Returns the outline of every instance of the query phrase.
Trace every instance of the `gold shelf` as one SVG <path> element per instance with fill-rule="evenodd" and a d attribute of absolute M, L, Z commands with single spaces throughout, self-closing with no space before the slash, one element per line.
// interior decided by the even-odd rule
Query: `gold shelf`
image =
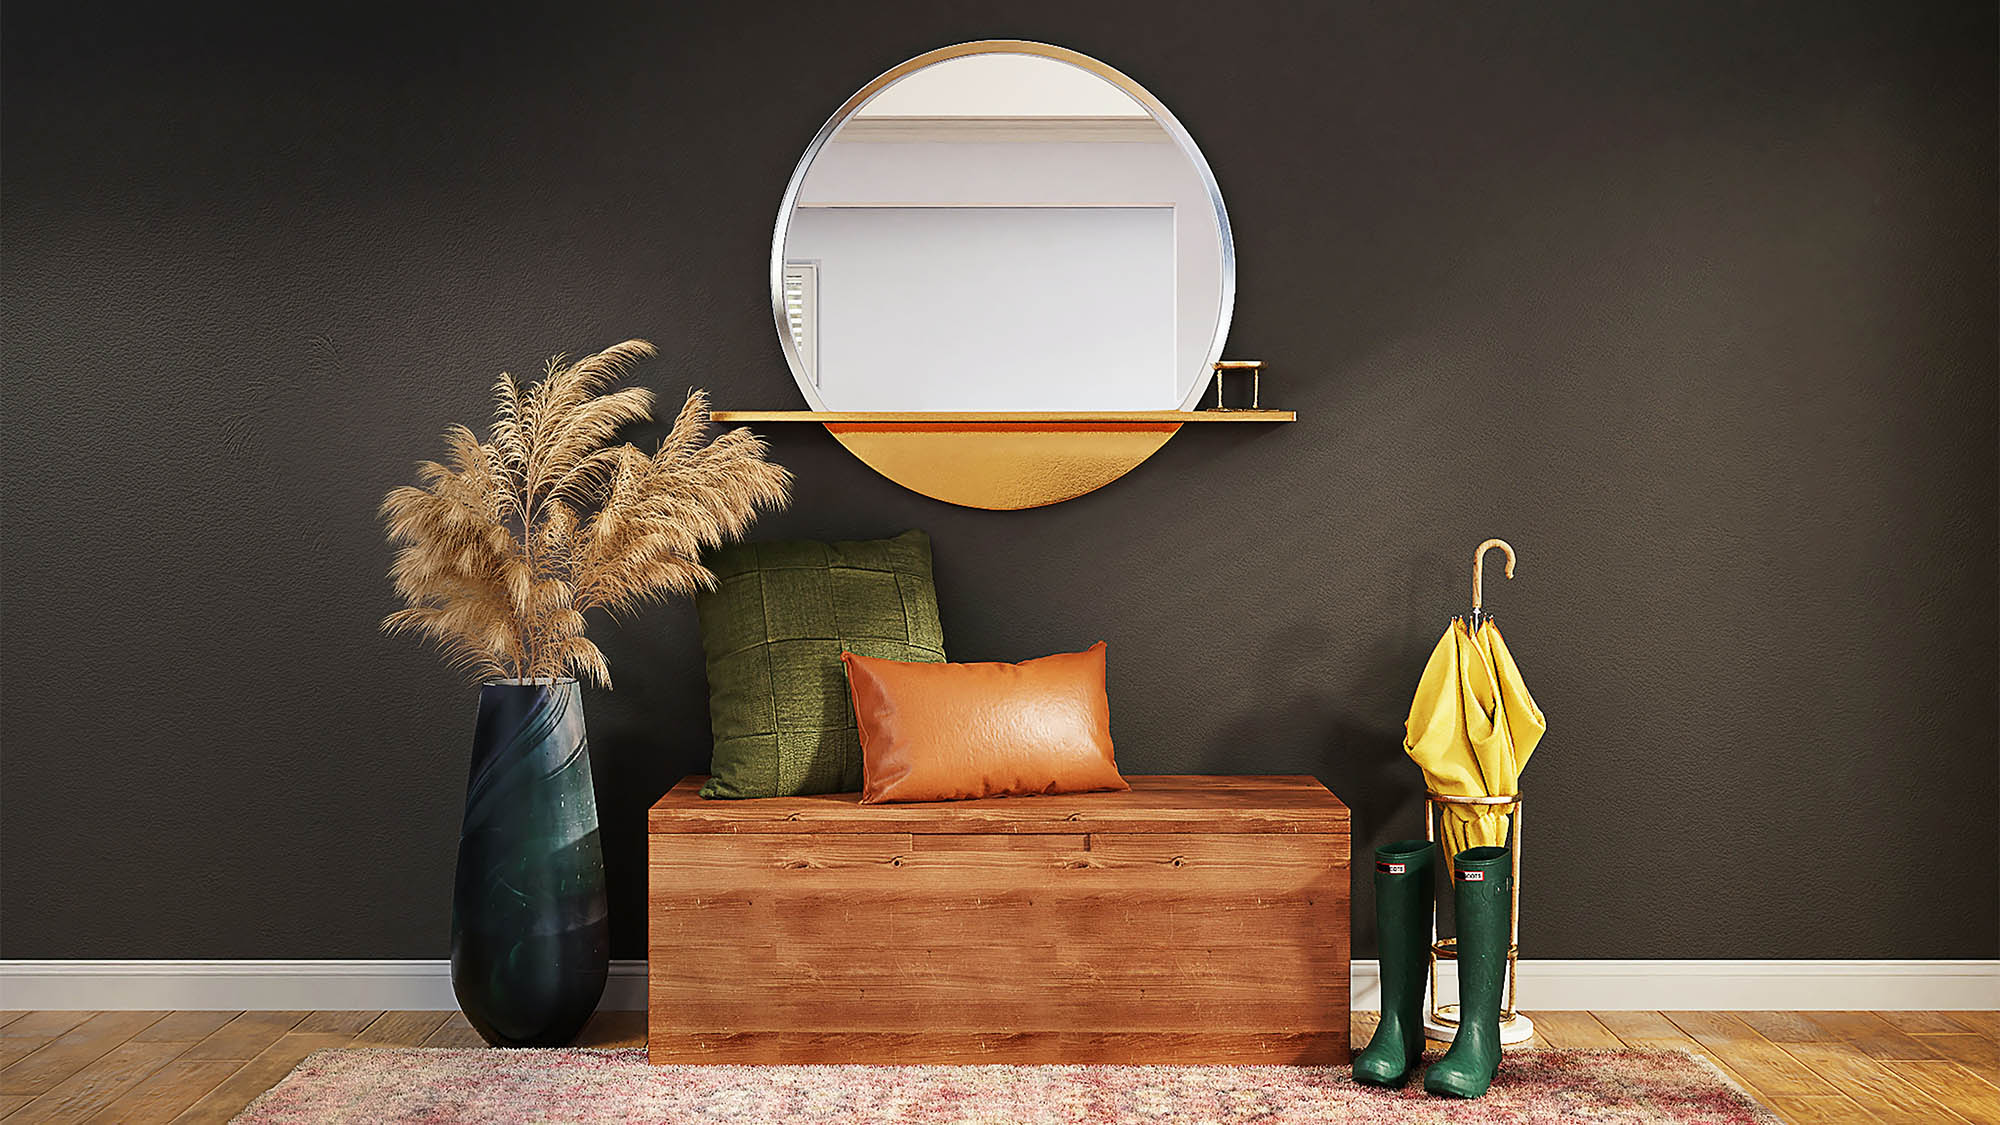
<path fill-rule="evenodd" d="M 710 418 L 719 423 L 809 422 L 822 424 L 1007 425 L 1053 423 L 1126 424 L 1146 425 L 1218 422 L 1290 423 L 1297 420 L 1296 412 L 1287 410 L 1245 409 L 1240 410 L 1032 412 L 742 410 L 712 410 Z"/>
<path fill-rule="evenodd" d="M 1114 481 L 1162 447 L 1185 424 L 1215 422 L 1288 423 L 1297 420 L 1292 410 L 1082 411 L 1041 412 L 740 410 L 711 412 L 716 423 L 818 423 L 853 454 L 885 477 L 925 495 L 962 506 L 1004 510 L 1036 507 L 1072 498 Z"/>

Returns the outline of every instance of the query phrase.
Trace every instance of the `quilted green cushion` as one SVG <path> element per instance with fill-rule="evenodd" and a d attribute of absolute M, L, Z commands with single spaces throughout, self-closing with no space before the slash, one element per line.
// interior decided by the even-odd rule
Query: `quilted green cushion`
<path fill-rule="evenodd" d="M 827 543 L 808 541 L 741 543 L 713 552 L 707 562 L 720 586 L 696 599 L 706 663 L 714 741 L 710 779 L 700 791 L 705 798 L 746 798 L 853 792 L 861 789 L 861 756 L 841 652 L 904 662 L 945 661 L 933 576 L 930 540 L 923 531 L 911 530 L 892 539 Z"/>

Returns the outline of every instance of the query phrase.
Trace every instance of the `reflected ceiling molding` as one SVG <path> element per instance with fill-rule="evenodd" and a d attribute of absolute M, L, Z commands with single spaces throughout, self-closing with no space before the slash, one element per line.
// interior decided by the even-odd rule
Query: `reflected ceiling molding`
<path fill-rule="evenodd" d="M 1144 117 L 1078 117 L 857 116 L 843 125 L 833 140 L 835 144 L 858 143 L 1126 143 L 1173 144 L 1175 139 L 1154 120 Z"/>

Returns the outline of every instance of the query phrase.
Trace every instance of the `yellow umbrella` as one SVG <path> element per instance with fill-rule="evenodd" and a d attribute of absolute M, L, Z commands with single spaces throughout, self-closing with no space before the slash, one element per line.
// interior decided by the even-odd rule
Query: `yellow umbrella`
<path fill-rule="evenodd" d="M 1495 545 L 1506 553 L 1506 575 L 1511 578 L 1516 558 L 1511 547 L 1499 540 L 1488 540 L 1475 553 L 1473 612 L 1471 619 L 1456 619 L 1433 651 L 1417 689 L 1406 726 L 1405 752 L 1423 769 L 1429 791 L 1446 796 L 1518 796 L 1518 776 L 1546 729 L 1545 718 L 1529 693 L 1496 625 L 1481 611 L 1481 558 Z M 1442 817 L 1442 838 L 1447 859 L 1470 847 L 1507 844 L 1505 811 L 1475 806 L 1446 805 Z"/>

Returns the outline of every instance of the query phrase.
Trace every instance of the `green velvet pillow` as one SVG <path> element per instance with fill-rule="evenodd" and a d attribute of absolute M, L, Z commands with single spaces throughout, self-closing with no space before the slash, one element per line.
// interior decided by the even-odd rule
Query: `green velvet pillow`
<path fill-rule="evenodd" d="M 923 531 L 910 530 L 892 539 L 827 543 L 808 541 L 741 543 L 713 552 L 707 562 L 720 586 L 696 598 L 706 664 L 714 742 L 710 778 L 700 792 L 704 798 L 749 798 L 860 791 L 862 779 L 860 750 L 841 652 L 902 662 L 943 662 L 945 657 L 933 578 L 930 540 Z"/>

